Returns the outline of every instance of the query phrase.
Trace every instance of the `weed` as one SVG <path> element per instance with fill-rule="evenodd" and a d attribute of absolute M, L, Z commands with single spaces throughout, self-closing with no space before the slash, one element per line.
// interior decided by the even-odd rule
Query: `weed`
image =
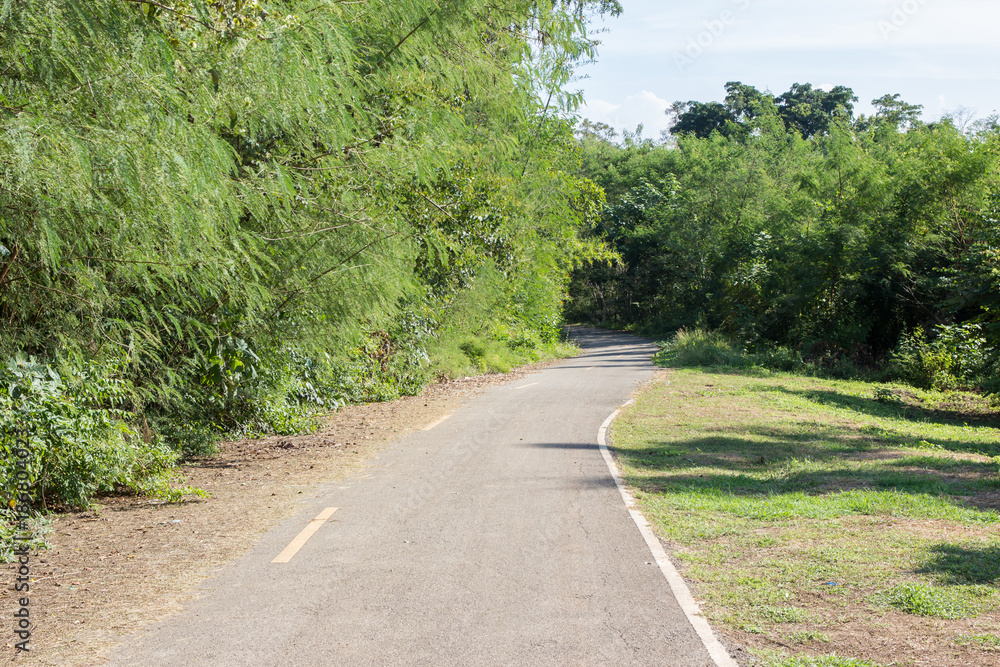
<path fill-rule="evenodd" d="M 938 588 L 926 584 L 907 582 L 896 586 L 889 590 L 874 596 L 877 603 L 887 605 L 909 614 L 948 619 L 955 619 L 975 617 L 987 609 L 991 600 L 996 597 L 995 591 L 982 587 L 965 586 L 961 587 Z"/>
<path fill-rule="evenodd" d="M 772 624 L 777 624 L 800 623 L 806 620 L 808 616 L 806 611 L 797 607 L 787 606 L 765 606 L 756 610 L 756 616 Z"/>
<path fill-rule="evenodd" d="M 830 637 L 827 633 L 816 631 L 801 631 L 788 634 L 786 637 L 788 641 L 795 644 L 799 644 L 815 642 L 820 643 L 828 643 L 831 641 Z"/>
<path fill-rule="evenodd" d="M 877 402 L 890 404 L 899 403 L 899 397 L 890 389 L 886 387 L 877 387 L 874 392 L 874 398 Z"/>
<path fill-rule="evenodd" d="M 914 443 L 910 444 L 910 447 L 915 449 L 930 450 L 943 450 L 943 448 L 940 444 L 936 443 L 929 442 L 925 440 L 921 440 Z"/>
<path fill-rule="evenodd" d="M 804 655 L 790 656 L 784 653 L 776 651 L 754 651 L 761 659 L 761 667 L 881 667 L 880 665 L 871 661 L 839 656 L 835 654 L 820 656 L 808 656 Z"/>
<path fill-rule="evenodd" d="M 0 563 L 7 563 L 17 559 L 14 554 L 15 542 L 17 535 L 17 519 L 12 508 L 5 506 L 0 506 Z M 26 546 L 33 552 L 48 548 L 48 544 L 46 540 L 48 534 L 51 530 L 51 519 L 46 516 L 36 514 L 28 519 L 27 534 L 31 536 Z"/>
<path fill-rule="evenodd" d="M 985 651 L 1000 651 L 1000 636 L 992 634 L 974 635 L 963 635 L 958 636 L 954 642 L 959 645 L 970 646 Z"/>

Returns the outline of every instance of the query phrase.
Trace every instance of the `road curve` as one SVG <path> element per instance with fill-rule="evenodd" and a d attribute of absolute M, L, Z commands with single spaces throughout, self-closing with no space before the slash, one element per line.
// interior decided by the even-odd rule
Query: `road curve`
<path fill-rule="evenodd" d="M 654 347 L 632 336 L 579 328 L 573 334 L 585 351 L 580 356 L 498 387 L 469 402 L 435 427 L 401 438 L 377 458 L 366 477 L 324 488 L 301 515 L 271 531 L 249 552 L 203 584 L 200 598 L 114 651 L 108 664 L 125 666 L 244 665 L 658 665 L 704 667 L 714 664 L 672 595 L 625 507 L 597 446 L 597 434 L 602 421 L 655 371 L 649 361 Z M 285 564 L 272 562 L 318 514 L 338 507 Z"/>

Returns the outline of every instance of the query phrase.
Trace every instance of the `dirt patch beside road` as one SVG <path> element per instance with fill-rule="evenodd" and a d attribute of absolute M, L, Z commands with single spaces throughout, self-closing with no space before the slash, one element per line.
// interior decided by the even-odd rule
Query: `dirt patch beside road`
<path fill-rule="evenodd" d="M 372 457 L 395 440 L 429 424 L 490 387 L 515 379 L 549 364 L 537 364 L 507 374 L 489 375 L 433 385 L 420 395 L 391 402 L 350 406 L 330 415 L 316 434 L 221 443 L 218 456 L 188 462 L 179 470 L 186 483 L 207 490 L 212 497 L 170 504 L 133 497 L 102 498 L 93 510 L 54 517 L 49 537 L 50 549 L 31 556 L 31 612 L 34 625 L 29 654 L 15 653 L 9 613 L 5 612 L 3 657 L 6 664 L 67 665 L 99 665 L 107 651 L 146 625 L 178 610 L 195 594 L 196 585 L 226 563 L 248 551 L 266 531 L 301 509 L 303 499 L 312 497 L 319 485 L 360 474 Z M 16 595 L 11 582 L 0 593 L 0 609 L 14 610 Z M 6 581 L 12 582 L 16 565 L 8 563 Z"/>

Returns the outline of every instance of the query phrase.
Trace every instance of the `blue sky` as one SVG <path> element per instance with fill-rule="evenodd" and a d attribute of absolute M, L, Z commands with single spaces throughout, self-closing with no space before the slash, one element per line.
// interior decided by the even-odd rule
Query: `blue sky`
<path fill-rule="evenodd" d="M 601 29 L 598 62 L 581 67 L 577 73 L 586 76 L 568 87 L 585 91 L 586 104 L 579 112 L 580 116 L 631 130 L 640 122 L 645 126 L 644 136 L 656 138 L 669 122 L 663 111 L 675 100 L 722 101 L 727 81 L 739 81 L 779 95 L 797 82 L 818 86 L 847 85 L 860 97 L 855 113 L 869 113 L 871 99 L 898 92 L 906 102 L 924 105 L 924 120 L 933 120 L 964 106 L 980 118 L 1000 109 L 1000 3 L 996 0 L 711 0 L 703 3 L 686 0 L 620 0 L 625 11 L 619 18 L 595 21 L 593 29 Z"/>

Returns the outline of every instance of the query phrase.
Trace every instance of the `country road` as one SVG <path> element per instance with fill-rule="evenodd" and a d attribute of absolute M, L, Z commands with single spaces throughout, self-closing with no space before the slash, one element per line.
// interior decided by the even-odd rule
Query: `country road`
<path fill-rule="evenodd" d="M 322 488 L 306 511 L 266 534 L 254 548 L 201 585 L 201 595 L 178 614 L 157 624 L 112 652 L 108 665 L 186 665 L 658 665 L 703 667 L 714 664 L 675 599 L 624 505 L 596 443 L 600 424 L 642 383 L 653 377 L 652 345 L 626 335 L 576 329 L 584 354 L 498 387 L 466 403 L 447 418 L 397 441 L 379 456 L 363 477 Z M 305 541 L 296 539 L 308 525 L 313 532 Z M 282 553 L 288 562 L 273 562 Z"/>

